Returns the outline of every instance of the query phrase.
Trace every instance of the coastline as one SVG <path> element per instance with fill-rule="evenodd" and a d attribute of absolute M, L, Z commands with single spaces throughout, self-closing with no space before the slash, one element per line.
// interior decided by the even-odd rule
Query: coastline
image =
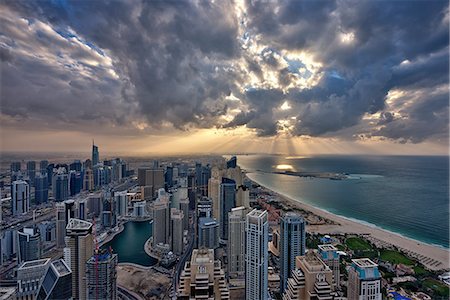
<path fill-rule="evenodd" d="M 365 235 L 368 240 L 380 247 L 388 248 L 393 246 L 410 256 L 416 259 L 426 267 L 432 270 L 446 269 L 450 268 L 449 260 L 450 254 L 450 250 L 434 245 L 427 244 L 378 227 L 368 225 L 327 211 L 302 202 L 301 201 L 275 191 L 246 176 L 247 178 L 278 197 L 279 201 L 290 207 L 306 211 L 337 223 L 336 225 L 307 225 L 307 232 L 311 233 L 336 235 L 334 234 L 346 234 Z"/>

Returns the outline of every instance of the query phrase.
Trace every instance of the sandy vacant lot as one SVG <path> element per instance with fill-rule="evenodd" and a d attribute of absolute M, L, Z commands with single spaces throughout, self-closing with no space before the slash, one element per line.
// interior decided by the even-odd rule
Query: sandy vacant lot
<path fill-rule="evenodd" d="M 171 284 L 171 280 L 167 276 L 152 269 L 146 269 L 131 265 L 121 264 L 117 268 L 117 272 L 118 276 L 117 280 L 117 284 L 139 295 L 144 299 L 152 300 L 155 299 L 169 299 L 168 294 L 168 290 Z"/>

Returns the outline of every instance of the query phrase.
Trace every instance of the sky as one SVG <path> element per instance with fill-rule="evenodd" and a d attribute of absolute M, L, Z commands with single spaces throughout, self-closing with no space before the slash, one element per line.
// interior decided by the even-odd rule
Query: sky
<path fill-rule="evenodd" d="M 0 1 L 0 97 L 1 151 L 57 151 L 89 151 L 93 138 L 103 152 L 136 154 L 217 153 L 279 153 L 291 155 L 316 154 L 448 154 L 449 132 L 449 1 L 365 1 L 329 0 L 307 1 L 184 1 L 69 1 L 65 0 L 31 1 Z"/>

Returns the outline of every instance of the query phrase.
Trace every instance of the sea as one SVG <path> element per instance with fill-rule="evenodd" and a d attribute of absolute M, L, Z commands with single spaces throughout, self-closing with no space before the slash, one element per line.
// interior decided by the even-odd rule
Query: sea
<path fill-rule="evenodd" d="M 429 244 L 449 249 L 449 156 L 295 156 L 273 155 L 238 155 L 238 165 L 247 172 L 250 179 L 259 184 L 298 201 L 346 218 L 371 226 L 383 229 Z M 327 172 L 348 174 L 348 179 L 338 180 L 293 176 L 271 173 L 285 170 L 304 172 Z"/>

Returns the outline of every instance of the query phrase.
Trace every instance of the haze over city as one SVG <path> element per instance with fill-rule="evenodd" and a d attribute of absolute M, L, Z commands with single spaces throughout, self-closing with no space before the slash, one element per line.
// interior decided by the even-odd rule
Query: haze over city
<path fill-rule="evenodd" d="M 166 2 L 144 1 L 2 1 L 1 6 L 1 123 L 2 151 L 84 151 L 93 138 L 103 145 L 104 151 L 136 154 L 157 153 L 282 153 L 292 155 L 333 153 L 386 154 L 448 154 L 448 61 L 449 13 L 446 1 L 295 1 L 253 3 L 249 1 L 172 1 Z"/>

